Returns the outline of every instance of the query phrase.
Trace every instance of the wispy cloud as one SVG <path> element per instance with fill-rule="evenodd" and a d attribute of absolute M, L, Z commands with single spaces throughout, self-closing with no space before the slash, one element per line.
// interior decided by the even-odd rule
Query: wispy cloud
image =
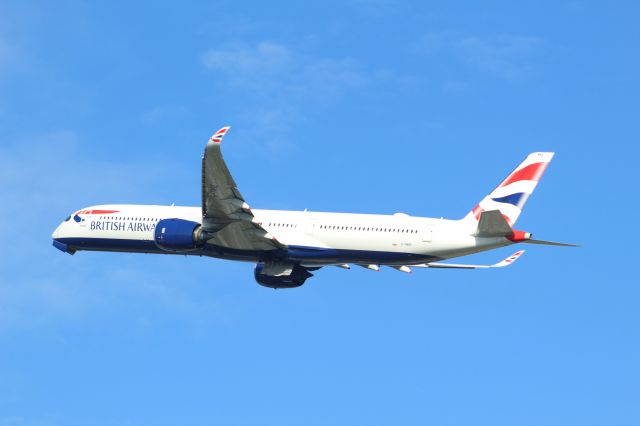
<path fill-rule="evenodd" d="M 15 51 L 14 47 L 4 38 L 0 36 L 0 70 L 4 69 L 10 62 L 14 55 Z"/>
<path fill-rule="evenodd" d="M 221 304 L 217 301 L 204 301 L 191 297 L 183 291 L 185 284 L 171 276 L 172 273 L 177 272 L 182 275 L 184 269 L 172 270 L 168 268 L 166 277 L 156 277 L 150 278 L 148 271 L 131 264 L 113 267 L 107 273 L 107 277 L 110 282 L 116 283 L 113 288 L 115 295 L 121 302 L 126 303 L 128 299 L 134 298 L 147 304 L 146 310 L 150 302 L 154 307 L 171 315 L 206 321 L 205 317 L 221 320 L 220 313 Z M 158 259 L 158 263 L 168 263 Z"/>
<path fill-rule="evenodd" d="M 147 125 L 152 125 L 169 120 L 179 119 L 189 114 L 189 110 L 185 106 L 171 105 L 160 105 L 145 111 L 142 115 L 142 122 Z"/>
<path fill-rule="evenodd" d="M 220 324 L 225 322 L 225 308 L 219 300 L 196 298 L 180 284 L 181 272 L 172 266 L 162 266 L 163 275 L 149 274 L 148 263 L 124 261 L 132 265 L 107 268 L 98 267 L 88 270 L 85 262 L 73 259 L 75 266 L 71 269 L 66 258 L 60 258 L 60 262 L 43 256 L 39 261 L 37 271 L 31 270 L 7 272 L 6 268 L 2 268 L 4 277 L 0 283 L 0 335 L 18 330 L 49 327 L 68 322 L 94 322 L 118 312 L 118 321 L 131 332 L 145 332 L 165 323 L 168 317 L 172 320 L 186 322 L 198 328 L 202 325 Z M 67 256 L 50 248 L 50 256 Z"/>
<path fill-rule="evenodd" d="M 33 216 L 41 209 L 57 208 L 78 202 L 84 198 L 86 202 L 96 196 L 96 181 L 87 177 L 100 176 L 100 182 L 109 184 L 100 186 L 100 197 L 104 199 L 114 199 L 111 197 L 128 197 L 152 183 L 148 174 L 142 175 L 138 172 L 140 165 L 135 160 L 127 162 L 110 162 L 88 154 L 87 148 L 93 145 L 71 130 L 61 130 L 35 135 L 26 135 L 11 145 L 0 147 L 0 195 L 5 203 L 0 213 L 0 220 L 5 219 L 8 215 L 20 213 L 20 218 L 37 219 Z M 145 168 L 156 167 L 152 164 L 146 164 Z"/>
<path fill-rule="evenodd" d="M 396 1 L 390 0 L 351 0 L 350 4 L 357 9 L 369 15 L 376 16 L 387 16 L 394 13 L 398 11 L 398 5 Z"/>
<path fill-rule="evenodd" d="M 76 317 L 80 318 L 85 314 L 95 310 L 101 302 L 98 297 L 99 292 L 81 284 L 87 282 L 85 277 L 80 277 L 75 273 L 64 274 L 59 268 L 46 261 L 39 264 L 47 267 L 47 273 L 39 273 L 32 270 L 24 270 L 21 275 L 17 275 L 17 271 L 7 271 L 7 268 L 2 268 L 3 278 L 0 282 L 0 333 L 20 329 L 44 326 L 53 322 Z"/>
<path fill-rule="evenodd" d="M 364 89 L 376 79 L 375 75 L 366 72 L 364 68 L 356 59 L 349 57 L 327 57 L 314 55 L 273 41 L 262 41 L 252 44 L 233 42 L 208 50 L 202 56 L 203 65 L 211 71 L 214 78 L 213 82 L 222 90 L 230 91 L 232 96 L 242 95 L 247 99 L 247 107 L 239 113 L 239 118 L 246 121 L 245 129 L 252 128 L 248 132 L 248 140 L 259 140 L 261 149 L 265 149 L 270 153 L 287 154 L 296 150 L 297 144 L 288 139 L 287 133 L 291 126 L 301 120 L 300 110 L 333 103 L 352 93 Z M 268 158 L 280 158 L 271 154 Z"/>
<path fill-rule="evenodd" d="M 0 418 L 0 426 L 34 426 L 36 425 L 41 426 L 44 424 L 40 422 L 32 422 L 21 416 L 8 416 Z"/>
<path fill-rule="evenodd" d="M 269 41 L 263 41 L 253 45 L 233 43 L 223 47 L 211 49 L 203 54 L 203 63 L 207 68 L 224 76 L 235 88 L 249 90 L 256 94 L 272 98 L 278 98 L 295 96 L 310 97 L 317 100 L 327 100 L 336 98 L 349 90 L 363 87 L 369 80 L 356 60 L 348 57 L 333 58 L 319 57 L 295 51 L 284 45 Z"/>
<path fill-rule="evenodd" d="M 0 147 L 0 229 L 7 244 L 0 245 L 0 334 L 20 329 L 46 327 L 69 320 L 82 321 L 114 310 L 114 306 L 146 306 L 173 317 L 195 322 L 217 320 L 218 304 L 214 301 L 199 300 L 183 290 L 174 278 L 182 275 L 180 265 L 169 262 L 161 263 L 162 274 L 149 274 L 149 258 L 141 262 L 123 254 L 116 264 L 77 258 L 92 255 L 84 253 L 72 257 L 53 249 L 50 237 L 53 228 L 72 210 L 85 206 L 98 194 L 101 201 L 126 196 L 133 198 L 153 191 L 157 182 L 144 176 L 163 176 L 163 172 L 146 159 L 109 162 L 104 160 L 98 161 L 81 148 L 91 145 L 74 131 L 66 130 L 31 136 L 13 145 Z M 149 327 L 155 324 L 147 319 L 154 315 L 140 315 L 132 311 L 126 320 Z"/>
<path fill-rule="evenodd" d="M 487 36 L 473 35 L 467 35 L 452 31 L 426 33 L 415 44 L 416 50 L 421 54 L 433 56 L 448 56 L 463 63 L 476 70 L 501 79 L 513 81 L 527 79 L 535 75 L 540 67 L 539 59 L 546 42 L 540 37 L 511 34 L 504 34 Z"/>
<path fill-rule="evenodd" d="M 454 41 L 453 46 L 457 53 L 463 60 L 479 69 L 499 77 L 510 80 L 518 80 L 532 76 L 538 66 L 533 59 L 543 45 L 543 40 L 537 37 L 513 35 L 500 35 L 493 37 L 486 38 L 475 36 L 470 36 Z"/>
<path fill-rule="evenodd" d="M 268 73 L 281 70 L 291 61 L 291 54 L 290 50 L 280 44 L 264 41 L 252 46 L 246 45 L 239 43 L 233 43 L 226 47 L 218 49 L 211 49 L 204 54 L 203 60 L 205 65 L 209 68 L 231 73 Z"/>

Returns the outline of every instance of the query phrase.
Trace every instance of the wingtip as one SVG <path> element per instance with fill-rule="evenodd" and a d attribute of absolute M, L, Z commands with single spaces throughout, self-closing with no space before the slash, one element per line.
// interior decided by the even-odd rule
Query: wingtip
<path fill-rule="evenodd" d="M 225 126 L 216 132 L 211 136 L 210 141 L 212 143 L 219 144 L 223 141 L 222 140 L 231 127 L 232 126 Z"/>
<path fill-rule="evenodd" d="M 492 266 L 497 267 L 503 267 L 508 266 L 512 264 L 519 259 L 519 257 L 526 251 L 524 250 L 519 250 L 503 260 Z"/>
<path fill-rule="evenodd" d="M 538 161 L 546 162 L 550 162 L 553 157 L 555 156 L 555 152 L 554 152 L 548 151 L 550 152 L 533 152 L 527 156 Z"/>

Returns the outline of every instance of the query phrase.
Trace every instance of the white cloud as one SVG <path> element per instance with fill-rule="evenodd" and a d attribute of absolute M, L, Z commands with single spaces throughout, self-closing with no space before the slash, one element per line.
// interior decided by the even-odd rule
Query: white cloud
<path fill-rule="evenodd" d="M 4 69 L 11 61 L 11 60 L 14 55 L 14 49 L 8 41 L 0 36 L 0 70 Z"/>
<path fill-rule="evenodd" d="M 323 58 L 297 52 L 283 45 L 268 41 L 264 41 L 253 45 L 233 43 L 225 47 L 208 50 L 203 56 L 203 63 L 209 69 L 223 75 L 234 88 L 247 91 L 258 96 L 268 97 L 270 101 L 287 98 L 290 102 L 292 97 L 323 101 L 334 99 L 349 90 L 363 87 L 369 80 L 356 60 L 348 57 L 338 58 Z"/>
<path fill-rule="evenodd" d="M 234 43 L 227 47 L 216 49 L 212 49 L 206 52 L 203 57 L 203 61 L 206 66 L 211 69 L 215 69 L 232 74 L 241 73 L 257 73 L 276 71 L 286 66 L 291 57 L 290 51 L 285 47 L 274 42 L 263 41 L 254 46 L 245 45 L 238 43 Z"/>
<path fill-rule="evenodd" d="M 452 31 L 426 33 L 414 45 L 416 51 L 423 55 L 449 57 L 462 62 L 472 68 L 505 80 L 522 80 L 534 76 L 539 67 L 538 60 L 544 46 L 544 40 L 538 37 L 507 34 L 487 36 L 471 35 L 465 35 Z"/>
<path fill-rule="evenodd" d="M 16 271 L 10 272 L 11 278 L 0 280 L 0 335 L 18 330 L 50 327 L 71 322 L 78 324 L 100 323 L 104 317 L 118 316 L 113 321 L 133 333 L 144 333 L 169 321 L 185 322 L 196 328 L 225 322 L 227 309 L 219 300 L 194 297 L 179 277 L 183 276 L 183 268 L 169 262 L 162 267 L 163 274 L 149 274 L 148 263 L 110 260 L 111 267 L 86 268 L 87 261 L 70 259 L 74 265 L 71 269 L 68 260 L 63 258 L 64 254 L 49 247 L 50 256 L 41 257 L 30 271 L 24 271 L 22 276 L 17 276 Z M 117 263 L 132 263 L 124 268 Z M 3 275 L 7 275 L 6 268 L 2 268 Z M 63 261 L 52 260 L 52 255 Z"/>
<path fill-rule="evenodd" d="M 221 90 L 231 92 L 230 96 L 245 95 L 250 101 L 245 109 L 238 113 L 238 118 L 247 124 L 239 123 L 246 131 L 247 140 L 255 145 L 271 154 L 268 158 L 281 159 L 282 154 L 288 154 L 297 150 L 297 144 L 289 139 L 287 134 L 293 124 L 303 119 L 300 110 L 317 105 L 325 105 L 338 101 L 348 94 L 363 89 L 376 79 L 375 74 L 367 74 L 358 61 L 350 57 L 321 57 L 312 55 L 272 41 L 264 41 L 254 44 L 232 43 L 209 50 L 203 54 L 202 59 L 204 66 L 213 72 L 214 82 Z"/>
<path fill-rule="evenodd" d="M 26 136 L 10 146 L 0 147 L 0 196 L 4 201 L 4 207 L 0 212 L 0 222 L 10 216 L 12 220 L 18 218 L 38 220 L 36 215 L 47 209 L 54 209 L 75 204 L 84 198 L 96 196 L 96 185 L 100 183 L 100 198 L 111 199 L 115 197 L 129 197 L 134 193 L 143 191 L 162 170 L 158 165 L 144 163 L 140 158 L 140 164 L 131 161 L 125 162 L 110 162 L 98 159 L 90 153 L 91 142 L 83 140 L 76 132 L 64 130 L 38 135 Z M 139 174 L 140 167 L 144 167 L 149 173 Z"/>
<path fill-rule="evenodd" d="M 160 105 L 162 106 L 157 106 L 147 111 L 142 114 L 142 122 L 148 125 L 152 125 L 170 120 L 177 119 L 181 118 L 189 114 L 189 110 L 183 106 L 165 105 Z"/>
<path fill-rule="evenodd" d="M 450 93 L 456 93 L 465 91 L 468 87 L 469 83 L 462 81 L 458 80 L 448 79 L 443 84 L 443 90 Z"/>
<path fill-rule="evenodd" d="M 26 420 L 24 417 L 20 416 L 10 416 L 6 417 L 0 418 L 0 426 L 23 426 L 34 425 L 36 424 L 41 425 L 41 423 L 34 423 Z"/>
<path fill-rule="evenodd" d="M 60 269 L 46 262 L 40 262 L 40 266 L 47 265 L 48 273 L 38 273 L 34 274 L 33 270 L 24 272 L 21 276 L 16 276 L 15 271 L 9 271 L 2 267 L 2 272 L 5 276 L 0 283 L 0 333 L 19 329 L 45 326 L 53 320 L 60 320 L 81 316 L 89 311 L 95 310 L 98 303 L 97 297 L 98 293 L 82 285 L 82 279 L 79 280 L 76 273 L 61 274 L 65 279 L 51 278 L 61 273 Z M 12 275 L 8 279 L 7 275 Z"/>
<path fill-rule="evenodd" d="M 453 41 L 460 37 L 458 33 L 450 31 L 435 31 L 421 35 L 413 45 L 414 49 L 417 53 L 429 55 L 440 53 L 444 51 L 450 50 L 450 47 Z"/>
<path fill-rule="evenodd" d="M 154 311 L 193 323 L 220 319 L 217 301 L 195 299 L 176 278 L 183 275 L 183 265 L 162 257 L 154 258 L 121 254 L 117 261 L 102 260 L 110 254 L 102 254 L 100 260 L 91 258 L 91 253 L 79 253 L 72 257 L 52 248 L 50 236 L 53 229 L 72 210 L 90 204 L 89 197 L 96 197 L 108 201 L 125 195 L 134 198 L 150 192 L 157 184 L 155 176 L 168 176 L 165 170 L 145 158 L 114 162 L 96 160 L 82 148 L 91 145 L 75 132 L 66 130 L 28 137 L 13 145 L 0 147 L 0 228 L 5 244 L 0 245 L 0 334 L 20 329 L 46 327 L 70 320 L 85 321 L 98 315 L 109 315 L 118 306 L 146 306 L 149 312 L 143 315 L 131 310 L 123 320 L 154 325 L 148 318 Z M 158 261 L 158 273 L 149 273 Z"/>
<path fill-rule="evenodd" d="M 387 17 L 390 15 L 398 13 L 398 9 L 403 6 L 392 0 L 351 0 L 350 2 L 353 7 L 367 15 L 375 17 Z"/>
<path fill-rule="evenodd" d="M 238 113 L 235 120 L 237 125 L 236 131 L 240 143 L 252 150 L 257 150 L 265 154 L 263 158 L 277 163 L 284 160 L 299 149 L 298 144 L 291 140 L 288 135 L 291 130 L 293 123 L 301 119 L 299 112 L 294 108 L 283 103 L 270 103 L 266 104 L 259 104 L 245 109 Z"/>
<path fill-rule="evenodd" d="M 453 46 L 459 56 L 468 63 L 482 70 L 499 77 L 510 80 L 516 80 L 530 77 L 536 69 L 536 65 L 532 58 L 539 50 L 543 44 L 543 40 L 537 37 L 511 35 L 501 35 L 492 37 L 486 37 L 470 36 L 454 41 Z"/>

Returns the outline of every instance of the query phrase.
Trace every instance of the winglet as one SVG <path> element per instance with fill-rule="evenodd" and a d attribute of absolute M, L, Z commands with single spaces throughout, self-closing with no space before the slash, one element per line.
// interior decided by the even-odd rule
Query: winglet
<path fill-rule="evenodd" d="M 503 267 L 508 266 L 515 262 L 525 251 L 526 250 L 520 250 L 503 260 L 491 266 L 494 267 Z"/>
<path fill-rule="evenodd" d="M 484 265 L 462 264 L 438 263 L 429 263 L 414 265 L 410 266 L 421 268 L 443 268 L 466 269 L 493 268 L 498 267 L 504 267 L 508 266 L 512 264 L 523 254 L 525 250 L 520 250 L 503 260 L 495 264 L 491 265 Z"/>
<path fill-rule="evenodd" d="M 221 143 L 221 142 L 223 138 L 230 128 L 230 126 L 226 126 L 217 131 L 210 139 L 210 142 L 218 144 Z"/>

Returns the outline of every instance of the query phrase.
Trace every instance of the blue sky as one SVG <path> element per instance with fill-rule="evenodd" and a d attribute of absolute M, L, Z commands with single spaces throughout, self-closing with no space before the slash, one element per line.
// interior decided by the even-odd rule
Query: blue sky
<path fill-rule="evenodd" d="M 635 166 L 638 156 L 640 76 L 638 6 L 637 2 L 404 2 L 357 0 L 340 2 L 158 2 L 2 1 L 0 5 L 0 223 L 5 243 L 0 248 L 0 425 L 324 425 L 329 424 L 484 425 L 637 425 L 640 421 L 640 297 L 635 268 L 638 209 Z M 252 265 L 209 259 L 127 254 L 83 253 L 68 257 L 51 247 L 50 233 L 69 212 L 97 203 L 199 204 L 200 155 L 210 134 L 224 125 L 234 126 L 225 140 L 225 157 L 245 197 L 254 207 L 461 217 L 530 151 L 551 150 L 558 153 L 517 224 L 540 238 L 582 243 L 581 249 L 528 246 L 526 254 L 511 269 L 483 271 L 418 271 L 410 276 L 393 271 L 323 269 L 300 289 L 275 292 L 253 282 Z M 493 263 L 515 250 L 506 247 L 468 260 Z"/>

